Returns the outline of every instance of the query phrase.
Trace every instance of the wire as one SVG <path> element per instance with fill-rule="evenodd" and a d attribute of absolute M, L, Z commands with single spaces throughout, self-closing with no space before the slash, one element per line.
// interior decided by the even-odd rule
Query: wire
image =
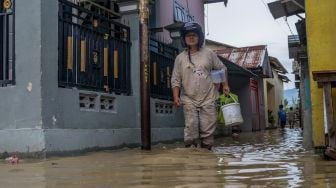
<path fill-rule="evenodd" d="M 278 26 L 285 35 L 288 35 L 288 33 L 276 20 L 272 19 Z M 264 0 L 259 0 L 262 2 L 266 9 L 268 13 L 272 16 L 270 12 L 269 10 L 268 12 L 269 8 L 265 2 Z M 290 27 L 288 26 L 291 32 L 293 33 Z"/>
<path fill-rule="evenodd" d="M 189 14 L 190 12 L 189 7 L 188 0 L 186 0 L 187 8 Z"/>
<path fill-rule="evenodd" d="M 206 5 L 207 11 L 207 35 L 208 37 L 210 33 L 209 32 L 209 9 L 208 4 Z"/>
<path fill-rule="evenodd" d="M 292 35 L 294 35 L 294 34 L 287 20 L 287 17 L 285 17 L 285 21 Z"/>
<path fill-rule="evenodd" d="M 266 4 L 263 0 L 260 0 L 264 5 L 268 11 L 268 6 Z"/>

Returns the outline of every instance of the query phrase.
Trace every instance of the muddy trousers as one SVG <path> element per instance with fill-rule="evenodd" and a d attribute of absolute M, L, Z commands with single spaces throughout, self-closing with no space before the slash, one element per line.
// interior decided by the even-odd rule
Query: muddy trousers
<path fill-rule="evenodd" d="M 212 103 L 201 107 L 197 107 L 193 105 L 189 104 L 184 104 L 183 108 L 184 112 L 185 122 L 184 136 L 184 140 L 186 144 L 195 144 L 199 137 L 201 141 L 201 143 L 206 145 L 210 145 L 212 146 L 214 142 L 214 133 L 216 129 L 217 119 L 217 115 L 215 105 L 216 104 Z"/>

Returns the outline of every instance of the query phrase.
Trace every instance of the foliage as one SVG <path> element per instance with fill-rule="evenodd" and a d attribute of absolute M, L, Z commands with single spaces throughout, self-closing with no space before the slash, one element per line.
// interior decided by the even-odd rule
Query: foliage
<path fill-rule="evenodd" d="M 268 110 L 268 123 L 272 124 L 272 126 L 275 122 L 275 119 L 273 113 L 273 111 L 272 110 Z"/>
<path fill-rule="evenodd" d="M 292 107 L 294 108 L 298 106 L 298 100 L 296 98 L 292 97 Z"/>
<path fill-rule="evenodd" d="M 287 109 L 288 104 L 288 100 L 286 99 L 284 99 L 284 105 L 283 103 L 284 109 Z"/>

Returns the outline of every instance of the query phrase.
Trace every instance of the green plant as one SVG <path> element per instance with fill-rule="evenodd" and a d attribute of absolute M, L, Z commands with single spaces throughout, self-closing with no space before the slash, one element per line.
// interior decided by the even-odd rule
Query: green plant
<path fill-rule="evenodd" d="M 289 103 L 287 99 L 284 99 L 283 103 L 284 109 L 287 109 Z"/>
<path fill-rule="evenodd" d="M 272 124 L 273 126 L 275 122 L 275 120 L 272 110 L 268 110 L 268 123 Z"/>

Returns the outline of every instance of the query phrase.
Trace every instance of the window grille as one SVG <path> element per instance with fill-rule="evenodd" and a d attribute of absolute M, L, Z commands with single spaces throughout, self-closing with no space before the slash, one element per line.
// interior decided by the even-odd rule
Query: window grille
<path fill-rule="evenodd" d="M 15 64 L 14 52 L 15 48 L 14 44 L 15 30 L 14 25 L 15 27 L 14 20 L 14 0 L 0 0 L 0 87 L 2 87 L 15 84 L 15 67 L 14 62 Z"/>
<path fill-rule="evenodd" d="M 101 12 L 103 9 L 100 5 L 92 4 L 83 4 L 78 5 L 66 0 L 59 0 L 59 52 L 58 81 L 59 87 L 71 88 L 74 87 L 87 90 L 129 95 L 131 94 L 130 67 L 130 28 L 122 24 L 115 20 L 114 14 L 106 13 L 108 11 L 104 9 L 105 14 Z"/>

